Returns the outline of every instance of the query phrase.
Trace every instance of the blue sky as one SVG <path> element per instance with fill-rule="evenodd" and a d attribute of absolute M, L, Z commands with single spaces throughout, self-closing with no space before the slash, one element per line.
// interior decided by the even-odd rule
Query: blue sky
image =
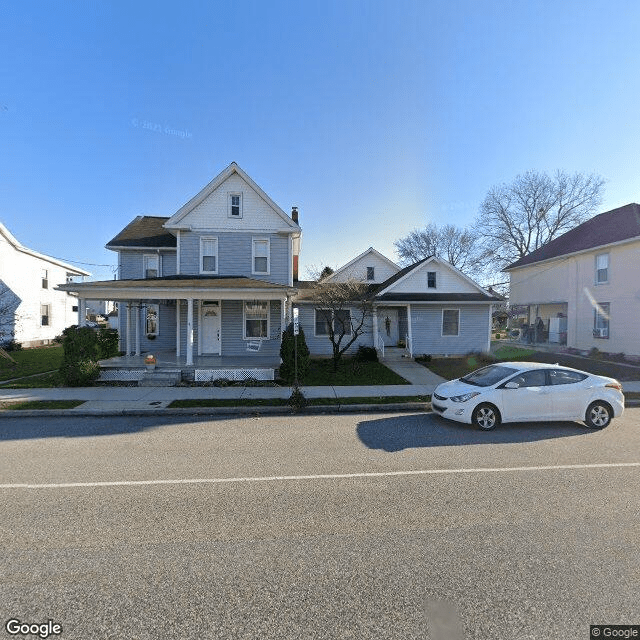
<path fill-rule="evenodd" d="M 640 3 L 609 1 L 366 1 L 238 2 L 124 3 L 6 3 L 0 23 L 0 219 L 25 246 L 63 259 L 77 261 L 98 279 L 113 277 L 114 255 L 103 245 L 138 214 L 169 216 L 234 160 L 286 211 L 297 204 L 303 229 L 302 277 L 308 265 L 341 265 L 371 245 L 395 260 L 392 241 L 429 222 L 471 224 L 488 189 L 529 169 L 597 172 L 607 180 L 603 211 L 640 199 L 638 179 L 640 140 L 640 49 L 638 42 Z"/>

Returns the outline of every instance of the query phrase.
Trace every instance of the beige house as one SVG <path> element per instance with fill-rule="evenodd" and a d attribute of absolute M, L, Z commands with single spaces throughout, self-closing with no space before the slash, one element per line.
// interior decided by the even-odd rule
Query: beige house
<path fill-rule="evenodd" d="M 604 352 L 640 355 L 640 205 L 630 204 L 596 216 L 507 267 L 511 285 L 510 307 L 526 307 L 521 329 L 523 341 L 556 343 L 587 351 L 595 347 Z"/>

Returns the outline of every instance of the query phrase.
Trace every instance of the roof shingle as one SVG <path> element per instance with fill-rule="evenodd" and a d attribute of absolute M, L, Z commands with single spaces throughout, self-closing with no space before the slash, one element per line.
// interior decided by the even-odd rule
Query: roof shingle
<path fill-rule="evenodd" d="M 177 245 L 176 237 L 165 229 L 163 225 L 169 218 L 165 217 L 151 216 L 138 216 L 110 241 L 106 245 L 107 248 L 123 247 L 132 247 L 175 248 Z"/>

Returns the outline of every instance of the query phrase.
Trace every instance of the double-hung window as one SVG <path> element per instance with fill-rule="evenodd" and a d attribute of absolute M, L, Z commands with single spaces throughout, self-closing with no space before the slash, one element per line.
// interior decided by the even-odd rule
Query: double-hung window
<path fill-rule="evenodd" d="M 254 300 L 252 301 L 245 301 L 244 306 L 244 339 L 263 338 L 269 337 L 269 301 Z"/>
<path fill-rule="evenodd" d="M 243 218 L 242 203 L 242 193 L 232 193 L 228 195 L 228 217 L 235 218 Z"/>
<path fill-rule="evenodd" d="M 257 275 L 268 275 L 270 272 L 270 240 L 267 238 L 253 238 L 252 247 L 252 274 Z"/>
<path fill-rule="evenodd" d="M 145 254 L 143 258 L 144 279 L 153 278 L 159 277 L 160 274 L 159 269 L 159 254 Z"/>
<path fill-rule="evenodd" d="M 371 281 L 375 280 L 375 268 L 372 266 L 368 266 L 367 268 L 366 266 L 367 274 L 367 281 Z"/>
<path fill-rule="evenodd" d="M 609 279 L 608 275 L 609 261 L 609 253 L 599 254 L 596 256 L 595 277 L 595 284 L 604 284 L 608 283 Z"/>
<path fill-rule="evenodd" d="M 218 263 L 217 259 L 218 249 L 218 240 L 214 237 L 204 237 L 200 239 L 200 273 L 207 274 L 218 274 Z"/>
<path fill-rule="evenodd" d="M 436 288 L 436 272 L 430 270 L 427 274 L 427 287 L 430 288 Z"/>
<path fill-rule="evenodd" d="M 349 309 L 340 309 L 333 311 L 330 309 L 325 309 L 315 308 L 315 336 L 328 336 L 330 333 L 330 328 L 333 327 L 334 334 L 339 335 L 351 335 L 352 331 L 351 322 L 351 313 Z"/>
<path fill-rule="evenodd" d="M 41 326 L 50 326 L 51 317 L 50 316 L 50 304 L 41 304 Z"/>
<path fill-rule="evenodd" d="M 150 335 L 157 336 L 159 333 L 159 304 L 147 304 L 146 309 L 146 319 L 145 323 L 146 333 L 149 337 Z"/>
<path fill-rule="evenodd" d="M 600 338 L 609 339 L 610 310 L 610 303 L 597 303 L 594 312 L 594 323 L 593 336 L 596 338 Z"/>
<path fill-rule="evenodd" d="M 48 289 L 48 270 L 42 268 L 41 272 L 42 288 L 44 289 Z"/>
<path fill-rule="evenodd" d="M 460 312 L 459 309 L 444 309 L 442 313 L 442 336 L 459 336 L 459 316 Z"/>

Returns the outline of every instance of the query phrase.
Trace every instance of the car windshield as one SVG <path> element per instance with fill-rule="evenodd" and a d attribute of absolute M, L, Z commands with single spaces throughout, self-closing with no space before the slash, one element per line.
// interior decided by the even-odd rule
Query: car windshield
<path fill-rule="evenodd" d="M 476 386 L 485 387 L 491 386 L 512 374 L 517 372 L 517 370 L 509 367 L 497 365 L 491 365 L 478 370 L 460 378 L 460 381 Z"/>

